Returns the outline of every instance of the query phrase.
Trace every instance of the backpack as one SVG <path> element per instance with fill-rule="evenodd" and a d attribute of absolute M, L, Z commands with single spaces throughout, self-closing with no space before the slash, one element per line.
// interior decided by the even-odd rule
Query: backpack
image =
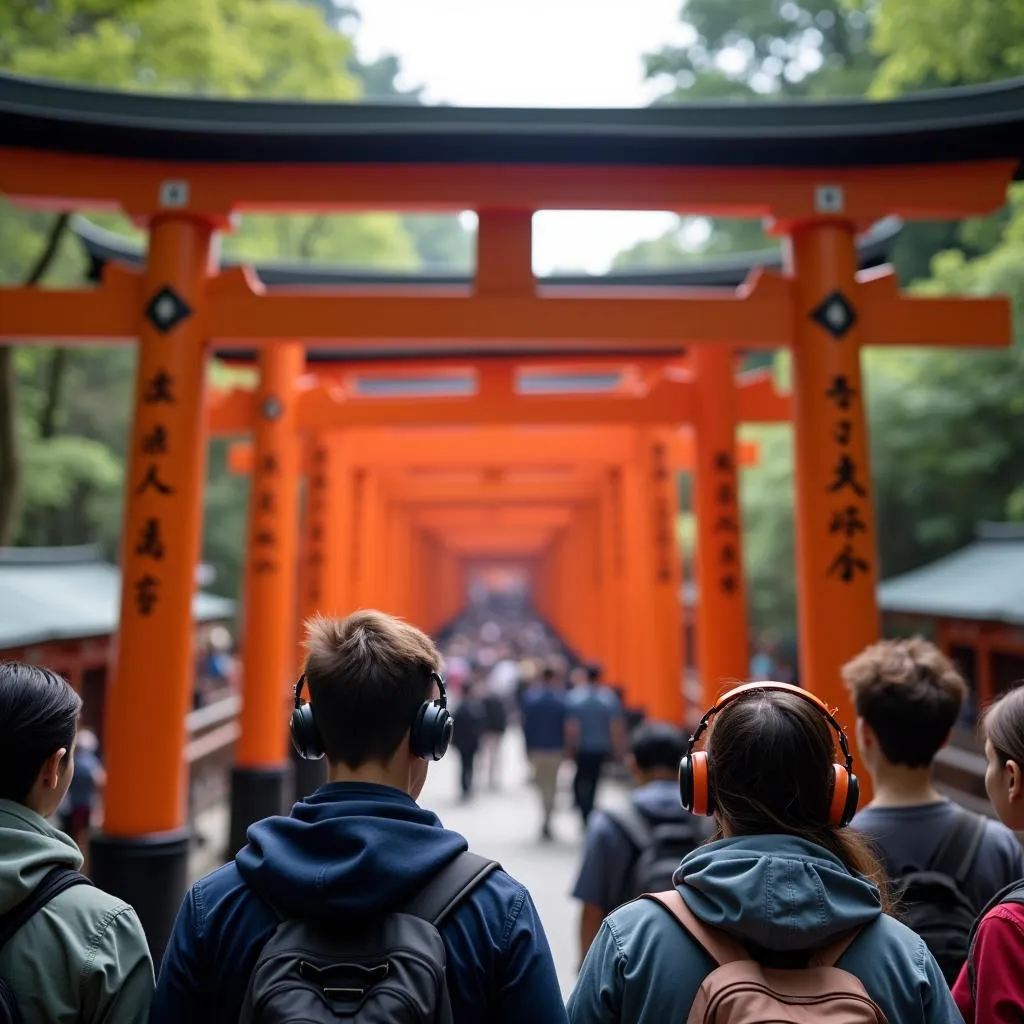
<path fill-rule="evenodd" d="M 1019 880 L 1009 884 L 997 893 L 984 908 L 974 924 L 969 937 L 969 952 L 967 960 L 968 977 L 972 1000 L 975 1005 L 977 1000 L 976 983 L 976 972 L 974 958 L 977 931 L 982 921 L 989 912 L 997 906 L 1006 903 L 1020 904 L 1024 906 L 1024 881 Z"/>
<path fill-rule="evenodd" d="M 446 866 L 406 907 L 372 921 L 350 924 L 284 918 L 262 950 L 251 974 L 238 1024 L 316 1024 L 339 1021 L 360 1024 L 453 1024 L 446 977 L 446 953 L 438 928 L 446 918 L 499 864 L 465 851 Z"/>
<path fill-rule="evenodd" d="M 723 931 L 704 924 L 689 909 L 676 889 L 665 892 L 648 894 L 644 897 L 660 904 L 713 960 L 716 966 L 703 980 L 686 1019 L 687 1024 L 823 1024 L 888 1024 L 885 1014 L 870 997 L 859 978 L 835 965 L 859 934 L 859 928 L 811 954 L 806 967 L 787 969 L 764 967 L 752 958 L 739 942 Z"/>
<path fill-rule="evenodd" d="M 971 933 L 978 911 L 963 891 L 985 831 L 986 817 L 958 808 L 957 818 L 924 870 L 911 870 L 893 878 L 893 888 L 900 919 L 923 939 L 939 966 L 948 985 L 952 987 L 968 956 Z"/>
<path fill-rule="evenodd" d="M 76 885 L 92 884 L 89 879 L 76 870 L 64 867 L 52 868 L 35 889 L 18 904 L 0 917 L 0 950 L 4 947 L 31 918 L 61 892 Z M 0 978 L 0 1024 L 22 1024 L 22 1018 L 13 989 L 4 979 Z"/>
<path fill-rule="evenodd" d="M 654 822 L 631 800 L 623 807 L 603 811 L 628 839 L 637 853 L 627 875 L 620 901 L 624 903 L 648 893 L 659 892 L 671 888 L 674 874 L 682 859 L 700 845 L 701 838 L 693 821 L 682 820 Z"/>

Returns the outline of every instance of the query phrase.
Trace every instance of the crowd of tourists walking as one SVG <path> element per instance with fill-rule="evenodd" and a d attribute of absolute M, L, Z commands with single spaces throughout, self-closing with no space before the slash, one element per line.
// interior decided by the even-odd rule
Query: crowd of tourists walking
<path fill-rule="evenodd" d="M 1001 1024 L 1024 1019 L 1024 854 L 1014 831 L 1024 830 L 1024 687 L 1009 690 L 985 711 L 981 725 L 993 817 L 962 809 L 933 788 L 931 765 L 960 719 L 967 688 L 954 664 L 921 639 L 888 641 L 870 647 L 844 668 L 849 707 L 828 708 L 807 689 L 763 679 L 724 692 L 688 735 L 676 723 L 646 722 L 627 730 L 627 708 L 596 665 L 578 665 L 536 622 L 476 618 L 436 643 L 415 628 L 382 613 L 364 610 L 345 619 L 309 622 L 302 702 L 292 717 L 293 739 L 305 757 L 326 756 L 329 781 L 289 813 L 255 823 L 235 858 L 190 887 L 156 973 L 135 910 L 87 882 L 76 843 L 51 823 L 75 778 L 80 699 L 62 678 L 42 668 L 0 663 L 0 1021 L 43 1022 L 451 1022 L 731 1022 L 804 1021 Z M 461 793 L 502 786 L 500 749 L 512 723 L 521 727 L 541 810 L 541 844 L 552 839 L 560 767 L 571 764 L 573 803 L 586 832 L 573 894 L 579 905 L 580 970 L 567 1004 L 563 1001 L 541 914 L 526 888 L 418 802 L 430 766 L 453 745 L 462 760 Z M 607 764 L 621 764 L 633 779 L 629 800 L 612 807 L 596 795 Z M 872 776 L 874 799 L 860 806 L 858 772 Z M 841 720 L 854 721 L 860 761 L 855 765 Z M 96 774 L 95 750 L 86 736 L 82 758 Z"/>

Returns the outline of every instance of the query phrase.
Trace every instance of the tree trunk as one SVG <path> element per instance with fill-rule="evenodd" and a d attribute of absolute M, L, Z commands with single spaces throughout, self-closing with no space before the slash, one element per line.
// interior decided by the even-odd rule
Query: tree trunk
<path fill-rule="evenodd" d="M 14 347 L 0 344 L 0 545 L 12 544 L 20 494 L 21 464 L 18 440 L 17 398 L 17 382 L 14 364 Z M 30 287 L 39 283 L 53 262 L 69 220 L 68 213 L 62 213 L 55 220 L 51 228 L 44 248 L 25 280 L 24 285 Z M 51 391 L 53 384 L 53 368 L 51 364 Z"/>
<path fill-rule="evenodd" d="M 39 437 L 44 440 L 52 438 L 56 432 L 56 419 L 61 397 L 63 380 L 68 366 L 69 350 L 63 347 L 57 347 L 51 350 L 46 383 L 46 398 L 40 414 L 38 426 Z"/>

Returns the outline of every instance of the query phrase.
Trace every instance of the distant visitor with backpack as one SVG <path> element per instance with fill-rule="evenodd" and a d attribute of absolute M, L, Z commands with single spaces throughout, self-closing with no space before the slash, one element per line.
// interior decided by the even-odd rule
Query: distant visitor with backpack
<path fill-rule="evenodd" d="M 461 1024 L 565 1021 L 565 1015 L 550 950 L 533 902 L 524 888 L 495 864 L 468 853 L 465 838 L 443 828 L 435 814 L 417 805 L 430 762 L 443 756 L 452 736 L 438 649 L 427 636 L 406 623 L 376 611 L 361 611 L 343 620 L 317 618 L 308 623 L 306 669 L 295 690 L 292 736 L 299 753 L 310 759 L 326 754 L 330 780 L 285 816 L 269 818 L 250 826 L 247 844 L 230 863 L 197 882 L 185 897 L 160 971 L 151 1024 L 280 1024 L 287 1021 L 363 1024 Z"/>
<path fill-rule="evenodd" d="M 778 683 L 758 682 L 736 687 L 707 712 L 691 738 L 679 770 L 680 802 L 695 813 L 714 815 L 717 838 L 684 857 L 669 891 L 619 907 L 603 924 L 587 956 L 568 1007 L 572 1024 L 663 1024 L 668 1021 L 743 1024 L 787 1021 L 796 1024 L 953 1024 L 961 1019 L 936 963 L 919 937 L 886 913 L 885 883 L 875 884 L 878 867 L 860 836 L 845 827 L 856 809 L 857 783 L 844 734 L 834 716 L 808 691 Z"/>
<path fill-rule="evenodd" d="M 666 890 L 672 886 L 672 877 L 681 860 L 711 834 L 706 819 L 696 817 L 681 807 L 678 784 L 678 767 L 686 747 L 686 737 L 682 730 L 668 723 L 652 722 L 640 725 L 632 732 L 626 762 L 637 786 L 627 804 L 613 809 L 595 809 L 589 824 L 581 867 L 572 895 L 582 902 L 580 925 L 581 958 L 585 956 L 605 917 L 619 906 L 643 894 Z"/>
<path fill-rule="evenodd" d="M 153 970 L 145 935 L 132 907 L 93 886 L 79 872 L 83 856 L 72 839 L 46 822 L 61 804 L 75 771 L 74 752 L 81 700 L 69 684 L 57 674 L 41 667 L 0 662 L 0 1021 L 27 1024 L 143 1024 L 147 1021 L 153 989 Z"/>
<path fill-rule="evenodd" d="M 932 785 L 932 767 L 936 754 L 948 741 L 961 712 L 967 685 L 951 661 L 932 643 L 918 638 L 885 641 L 871 646 L 845 666 L 842 673 L 856 710 L 857 738 L 863 761 L 874 782 L 874 800 L 855 817 L 852 826 L 870 839 L 890 880 L 900 918 L 925 939 L 951 986 L 967 958 L 969 932 L 978 913 L 999 889 L 1024 875 L 1024 853 L 1012 832 L 1000 823 L 964 809 L 943 797 Z"/>
<path fill-rule="evenodd" d="M 1018 878 L 996 894 L 985 906 L 970 938 L 969 960 L 955 984 L 952 994 L 967 1024 L 1020 1024 L 1024 1017 L 1024 880 Z M 1019 683 L 987 709 L 983 722 L 987 766 L 985 784 L 992 806 L 1005 826 L 1017 832 L 1024 831 L 1024 687 Z"/>

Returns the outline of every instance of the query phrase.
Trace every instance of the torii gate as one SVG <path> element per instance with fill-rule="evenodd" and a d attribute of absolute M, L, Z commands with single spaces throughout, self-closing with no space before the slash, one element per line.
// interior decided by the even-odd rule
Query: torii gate
<path fill-rule="evenodd" d="M 839 665 L 878 635 L 875 553 L 859 354 L 862 344 L 1009 344 L 1010 308 L 1003 299 L 902 298 L 890 273 L 855 275 L 854 234 L 887 213 L 922 219 L 984 215 L 1000 207 L 1024 155 L 1024 85 L 1003 83 L 966 92 L 881 103 L 782 104 L 589 112 L 418 108 L 396 112 L 368 107 L 220 101 L 110 94 L 0 76 L 0 188 L 12 202 L 52 208 L 117 206 L 149 227 L 149 255 L 144 276 L 108 267 L 92 291 L 0 289 L 0 334 L 6 340 L 140 342 L 128 489 L 118 663 L 107 731 L 108 814 L 91 853 L 96 882 L 136 906 L 158 959 L 186 884 L 185 780 L 181 761 L 191 668 L 190 605 L 199 539 L 205 364 L 210 339 L 249 348 L 289 338 L 313 348 L 360 345 L 389 351 L 479 349 L 620 350 L 643 346 L 652 352 L 721 344 L 733 349 L 792 347 L 801 661 L 808 686 L 834 705 L 842 702 Z M 480 216 L 478 271 L 472 289 L 266 290 L 242 271 L 214 273 L 214 236 L 239 209 L 476 209 Z M 655 209 L 772 219 L 774 229 L 789 239 L 785 274 L 763 274 L 739 291 L 609 293 L 598 285 L 573 289 L 537 288 L 530 270 L 530 215 L 551 208 Z"/>

